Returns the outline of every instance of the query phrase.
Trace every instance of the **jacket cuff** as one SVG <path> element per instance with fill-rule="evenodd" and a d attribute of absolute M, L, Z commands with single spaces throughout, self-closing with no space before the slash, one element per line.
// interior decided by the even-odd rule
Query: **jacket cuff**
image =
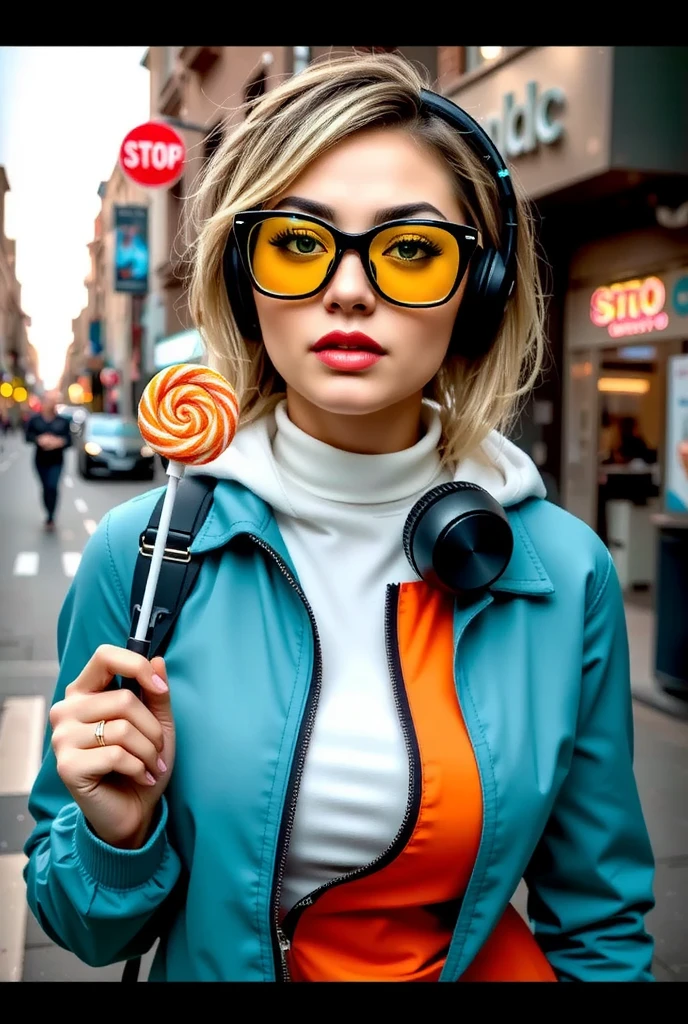
<path fill-rule="evenodd" d="M 168 812 L 166 801 L 163 795 L 160 802 L 157 825 L 145 845 L 137 850 L 119 849 L 103 842 L 90 828 L 81 810 L 77 811 L 74 839 L 76 856 L 87 873 L 96 883 L 104 887 L 117 890 L 135 889 L 150 881 L 162 863 L 168 846 L 166 827 Z"/>

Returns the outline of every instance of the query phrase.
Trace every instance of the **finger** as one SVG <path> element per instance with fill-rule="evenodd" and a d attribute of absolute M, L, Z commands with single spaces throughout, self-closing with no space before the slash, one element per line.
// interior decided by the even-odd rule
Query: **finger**
<path fill-rule="evenodd" d="M 86 750 L 73 749 L 63 756 L 57 758 L 57 771 L 65 785 L 73 789 L 83 789 L 98 783 L 107 775 L 113 772 L 128 777 L 140 785 L 148 788 L 156 783 L 155 777 L 147 771 L 145 764 L 139 759 L 120 746 L 115 745 Z"/>
<path fill-rule="evenodd" d="M 96 726 L 76 721 L 71 722 L 53 735 L 53 747 L 58 755 L 60 751 L 67 748 L 92 749 L 104 746 L 120 746 L 144 763 L 149 772 L 156 778 L 166 772 L 167 767 L 160 757 L 159 752 L 155 745 L 126 719 L 114 719 L 105 722 L 102 734 L 103 744 L 99 743 L 96 733 Z"/>
<path fill-rule="evenodd" d="M 158 750 L 162 750 L 164 739 L 162 726 L 153 713 L 130 690 L 122 689 L 100 694 L 79 695 L 64 701 L 57 718 L 57 723 L 75 721 L 88 724 L 94 729 L 96 724 L 102 720 L 109 721 L 119 719 L 126 720 L 149 740 Z"/>
<path fill-rule="evenodd" d="M 169 687 L 164 659 L 156 656 L 150 662 L 153 675 L 153 679 L 157 680 L 156 684 L 157 688 L 154 692 L 148 691 L 141 696 L 157 720 L 165 727 L 172 727 L 173 722 Z"/>
<path fill-rule="evenodd" d="M 153 672 L 150 662 L 141 655 L 123 648 L 105 644 L 99 646 L 80 674 L 66 689 L 66 696 L 76 693 L 94 693 L 104 691 L 116 675 L 134 679 L 148 692 L 156 693 L 156 688 L 152 681 Z"/>

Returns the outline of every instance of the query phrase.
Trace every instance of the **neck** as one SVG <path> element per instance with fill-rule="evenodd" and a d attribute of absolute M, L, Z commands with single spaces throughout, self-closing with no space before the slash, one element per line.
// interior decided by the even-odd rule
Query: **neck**
<path fill-rule="evenodd" d="M 287 410 L 290 421 L 306 434 L 332 447 L 356 454 L 387 454 L 406 450 L 418 442 L 422 433 L 422 392 L 412 395 L 395 404 L 370 413 L 354 414 L 335 413 L 318 407 L 287 386 Z"/>

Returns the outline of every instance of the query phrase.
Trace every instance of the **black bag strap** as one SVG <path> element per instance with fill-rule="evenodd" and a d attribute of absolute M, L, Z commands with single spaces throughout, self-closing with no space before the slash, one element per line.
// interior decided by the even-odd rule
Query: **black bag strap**
<path fill-rule="evenodd" d="M 189 548 L 202 526 L 213 500 L 216 478 L 201 474 L 182 478 L 179 484 L 172 514 L 169 531 L 157 586 L 149 636 L 150 646 L 147 657 L 164 653 L 170 640 L 177 617 L 196 580 L 202 560 L 199 555 L 191 555 Z M 155 507 L 146 529 L 139 538 L 139 553 L 135 567 L 130 597 L 131 637 L 135 632 L 159 524 L 165 494 L 163 493 Z"/>
<path fill-rule="evenodd" d="M 195 475 L 180 479 L 173 508 L 166 546 L 157 586 L 149 636 L 150 646 L 147 657 L 164 654 L 170 641 L 175 624 L 184 602 L 194 586 L 201 566 L 202 555 L 190 553 L 189 548 L 200 530 L 212 503 L 217 479 L 209 476 Z M 139 537 L 139 553 L 135 567 L 130 597 L 131 638 L 135 632 L 165 496 L 164 491 L 152 512 L 147 528 Z M 142 958 L 136 957 L 125 962 L 121 982 L 137 982 Z"/>

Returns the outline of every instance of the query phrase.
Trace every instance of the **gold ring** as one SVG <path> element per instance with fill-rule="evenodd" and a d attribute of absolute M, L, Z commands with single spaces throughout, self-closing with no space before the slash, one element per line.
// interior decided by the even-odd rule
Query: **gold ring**
<path fill-rule="evenodd" d="M 100 746 L 105 746 L 104 734 L 105 720 L 101 720 L 95 727 L 95 735 Z"/>

